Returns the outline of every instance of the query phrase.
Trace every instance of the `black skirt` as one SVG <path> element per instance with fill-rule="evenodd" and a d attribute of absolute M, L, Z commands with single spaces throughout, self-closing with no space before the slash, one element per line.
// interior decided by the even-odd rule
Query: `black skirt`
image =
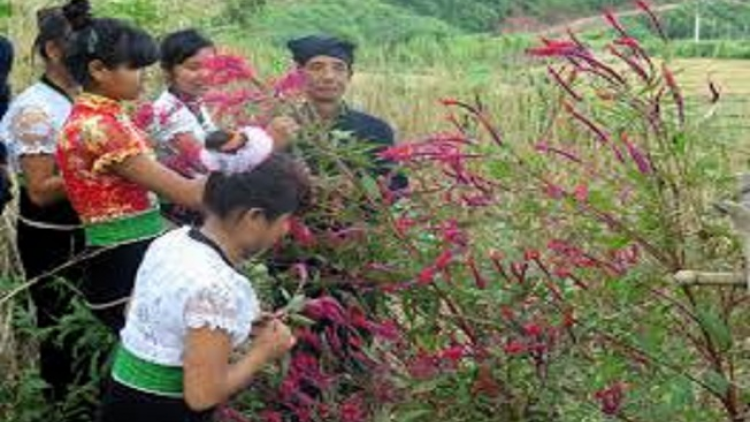
<path fill-rule="evenodd" d="M 138 269 L 149 246 L 153 239 L 148 239 L 120 245 L 110 249 L 104 248 L 93 248 L 87 251 L 93 255 L 86 261 L 82 289 L 86 300 L 91 307 L 92 311 L 113 333 L 117 334 L 124 327 L 126 304 L 124 300 L 131 295 Z"/>
<path fill-rule="evenodd" d="M 207 422 L 214 421 L 214 409 L 202 412 L 196 412 L 190 409 L 182 398 L 172 398 L 159 396 L 139 391 L 123 385 L 110 379 L 104 393 L 97 422 Z"/>
<path fill-rule="evenodd" d="M 64 264 L 76 259 L 84 250 L 85 241 L 83 230 L 79 228 L 70 230 L 44 228 L 32 223 L 25 223 L 24 220 L 45 224 L 74 227 L 80 226 L 80 221 L 69 202 L 61 201 L 46 207 L 40 207 L 32 203 L 26 191 L 22 188 L 20 192 L 19 203 L 21 219 L 17 222 L 17 234 L 16 243 L 25 273 L 28 279 L 44 276 L 31 286 L 29 290 L 36 312 L 37 327 L 47 329 L 57 326 L 60 319 L 72 311 L 71 304 L 76 290 L 60 282 L 63 278 L 75 287 L 83 276 L 83 269 L 80 263 L 55 271 Z M 40 373 L 50 388 L 44 390 L 46 398 L 52 401 L 63 401 L 74 383 L 82 384 L 88 381 L 87 371 L 81 369 L 87 367 L 87 362 L 81 362 L 79 368 L 75 368 L 74 340 L 70 338 L 61 343 L 55 340 L 54 336 L 47 336 L 40 342 Z"/>

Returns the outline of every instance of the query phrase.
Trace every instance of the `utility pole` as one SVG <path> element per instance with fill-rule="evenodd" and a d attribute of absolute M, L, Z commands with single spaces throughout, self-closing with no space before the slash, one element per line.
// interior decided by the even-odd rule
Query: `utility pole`
<path fill-rule="evenodd" d="M 701 37 L 701 6 L 702 0 L 696 0 L 695 9 L 694 32 L 694 42 L 699 44 Z"/>

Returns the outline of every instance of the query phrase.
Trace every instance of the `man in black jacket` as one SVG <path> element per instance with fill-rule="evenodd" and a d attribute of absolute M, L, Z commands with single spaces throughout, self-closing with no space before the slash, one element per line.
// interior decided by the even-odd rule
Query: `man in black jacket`
<path fill-rule="evenodd" d="M 353 72 L 355 44 L 333 37 L 317 35 L 292 40 L 287 44 L 294 60 L 305 77 L 305 92 L 306 102 L 300 111 L 304 121 L 299 123 L 321 125 L 332 132 L 337 131 L 347 134 L 350 141 L 366 143 L 362 147 L 368 147 L 368 164 L 366 169 L 374 176 L 387 176 L 391 171 L 393 165 L 377 156 L 379 152 L 395 143 L 394 132 L 391 126 L 382 119 L 363 112 L 352 109 L 343 99 L 351 80 Z M 407 183 L 402 175 L 395 175 L 389 182 L 391 190 L 403 189 Z"/>

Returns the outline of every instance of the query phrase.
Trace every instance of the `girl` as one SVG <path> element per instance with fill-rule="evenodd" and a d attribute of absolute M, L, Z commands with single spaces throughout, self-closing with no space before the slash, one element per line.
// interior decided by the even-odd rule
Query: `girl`
<path fill-rule="evenodd" d="M 266 131 L 258 128 L 248 127 L 239 130 L 237 137 L 242 139 L 240 151 L 235 154 L 225 154 L 221 157 L 205 148 L 207 136 L 218 130 L 203 102 L 203 97 L 209 88 L 205 64 L 216 54 L 214 43 L 194 29 L 187 29 L 166 35 L 161 44 L 161 64 L 168 87 L 154 103 L 155 122 L 149 130 L 155 143 L 159 159 L 164 164 L 187 177 L 194 177 L 217 169 L 217 161 L 231 161 L 236 163 L 235 168 L 255 165 L 273 151 L 284 149 L 299 127 L 293 119 L 282 117 L 273 120 Z M 198 222 L 201 217 L 171 204 L 165 204 L 163 209 L 167 217 L 179 224 Z"/>
<path fill-rule="evenodd" d="M 94 313 L 113 331 L 119 331 L 124 322 L 124 307 L 131 290 L 137 268 L 150 241 L 162 233 L 164 227 L 155 193 L 181 205 L 200 209 L 204 179 L 188 180 L 155 161 L 148 139 L 135 126 L 124 109 L 123 102 L 137 99 L 141 90 L 142 70 L 158 60 L 158 48 L 153 38 L 143 31 L 117 19 L 87 19 L 72 34 L 65 60 L 68 70 L 84 91 L 76 100 L 70 116 L 63 129 L 57 149 L 57 158 L 69 197 L 84 225 L 86 244 L 93 249 L 92 257 L 87 261 L 82 290 Z"/>
<path fill-rule="evenodd" d="M 253 376 L 270 361 L 286 353 L 295 344 L 290 330 L 278 318 L 262 316 L 252 285 L 238 269 L 243 261 L 272 246 L 287 232 L 290 217 L 300 206 L 309 192 L 308 181 L 295 162 L 287 156 L 274 154 L 255 169 L 234 174 L 212 173 L 209 177 L 203 199 L 207 217 L 202 228 L 181 228 L 162 236 L 151 245 L 139 270 L 129 313 L 112 369 L 112 382 L 103 399 L 101 422 L 140 421 L 150 420 L 164 422 L 209 421 L 215 407 L 247 385 Z M 234 363 L 229 363 L 232 350 L 247 340 L 252 331 L 253 337 L 249 351 Z"/>
<path fill-rule="evenodd" d="M 81 276 L 80 266 L 72 266 L 60 271 L 54 271 L 63 264 L 73 260 L 83 250 L 84 238 L 79 219 L 66 196 L 62 179 L 58 172 L 54 157 L 58 136 L 72 108 L 72 98 L 78 91 L 78 86 L 64 66 L 65 43 L 77 24 L 89 16 L 89 2 L 74 0 L 64 6 L 44 9 L 37 13 L 38 34 L 33 49 L 43 59 L 44 73 L 39 81 L 21 93 L 12 103 L 0 124 L 0 136 L 10 151 L 11 161 L 20 181 L 19 211 L 16 242 L 26 278 L 43 277 L 29 289 L 35 306 L 38 328 L 52 328 L 69 310 L 72 292 L 55 283 L 57 276 L 76 282 Z M 69 385 L 74 379 L 72 346 L 59 345 L 51 337 L 40 345 L 41 375 L 51 388 L 54 401 L 64 399 Z"/>

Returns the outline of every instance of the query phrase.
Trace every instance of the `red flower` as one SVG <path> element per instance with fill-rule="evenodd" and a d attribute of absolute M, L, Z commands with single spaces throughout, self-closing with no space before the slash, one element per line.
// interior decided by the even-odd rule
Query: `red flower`
<path fill-rule="evenodd" d="M 550 198 L 555 199 L 560 199 L 564 197 L 565 193 L 565 191 L 559 186 L 551 183 L 547 183 L 544 189 L 546 191 L 545 192 Z"/>
<path fill-rule="evenodd" d="M 624 46 L 634 50 L 641 50 L 641 47 L 637 39 L 630 37 L 622 37 L 616 40 L 615 39 L 615 44 L 618 45 Z"/>
<path fill-rule="evenodd" d="M 379 153 L 380 158 L 390 161 L 397 162 L 407 162 L 413 160 L 415 157 L 417 152 L 414 144 L 408 143 L 404 143 L 396 145 L 386 148 Z"/>
<path fill-rule="evenodd" d="M 501 309 L 501 313 L 503 317 L 506 321 L 511 321 L 515 320 L 515 312 L 510 308 L 504 305 Z"/>
<path fill-rule="evenodd" d="M 647 14 L 652 25 L 663 40 L 667 40 L 667 36 L 664 30 L 663 26 L 658 18 L 655 14 L 650 4 L 645 1 L 641 0 L 636 0 L 636 5 Z"/>
<path fill-rule="evenodd" d="M 434 279 L 436 274 L 436 270 L 432 265 L 423 269 L 418 276 L 417 280 L 420 285 L 428 285 L 434 282 Z"/>
<path fill-rule="evenodd" d="M 390 341 L 396 341 L 400 338 L 401 334 L 398 325 L 393 321 L 385 321 L 381 323 L 373 323 L 375 322 L 369 324 L 370 331 L 377 336 L 383 339 Z"/>
<path fill-rule="evenodd" d="M 527 249 L 524 253 L 524 259 L 527 261 L 534 261 L 540 259 L 541 254 L 538 250 L 532 249 Z"/>
<path fill-rule="evenodd" d="M 455 99 L 451 98 L 440 99 L 440 103 L 445 106 L 452 106 L 459 105 L 462 103 L 461 102 Z"/>
<path fill-rule="evenodd" d="M 527 323 L 523 328 L 524 334 L 530 337 L 538 337 L 542 335 L 543 333 L 543 328 L 539 325 L 535 323 Z"/>
<path fill-rule="evenodd" d="M 563 325 L 566 327 L 572 327 L 576 322 L 575 315 L 575 311 L 572 309 L 568 309 L 564 312 L 563 321 Z"/>
<path fill-rule="evenodd" d="M 298 69 L 294 68 L 276 80 L 273 84 L 273 89 L 276 96 L 280 98 L 288 98 L 300 95 L 303 91 L 305 86 L 306 80 L 305 74 Z"/>
<path fill-rule="evenodd" d="M 310 229 L 303 223 L 297 218 L 292 218 L 290 224 L 290 233 L 292 237 L 300 246 L 305 247 L 311 247 L 316 244 L 316 240 Z"/>
<path fill-rule="evenodd" d="M 229 54 L 217 54 L 206 60 L 202 63 L 204 67 L 209 73 L 206 83 L 213 86 L 220 85 L 225 85 L 233 82 L 247 80 L 255 79 L 256 75 L 255 71 L 243 57 Z"/>
<path fill-rule="evenodd" d="M 329 296 L 326 296 L 309 300 L 306 304 L 303 312 L 307 316 L 316 320 L 321 320 L 325 319 L 340 323 L 345 323 L 345 318 L 343 308 L 335 299 Z"/>
<path fill-rule="evenodd" d="M 304 344 L 310 347 L 315 350 L 321 350 L 322 346 L 321 342 L 319 337 L 308 328 L 306 328 L 296 333 L 297 344 Z"/>
<path fill-rule="evenodd" d="M 588 187 L 586 183 L 580 183 L 575 187 L 574 192 L 574 198 L 579 202 L 586 202 L 588 199 L 589 194 Z"/>
<path fill-rule="evenodd" d="M 260 414 L 260 417 L 263 422 L 283 422 L 283 418 L 280 412 L 279 412 L 267 410 Z"/>
<path fill-rule="evenodd" d="M 620 413 L 624 398 L 624 383 L 618 382 L 610 386 L 597 391 L 594 395 L 595 399 L 599 402 L 603 413 L 608 416 L 614 416 Z"/>
<path fill-rule="evenodd" d="M 465 357 L 466 351 L 466 347 L 462 345 L 455 345 L 443 350 L 440 354 L 441 359 L 446 359 L 455 363 L 459 361 Z"/>
<path fill-rule="evenodd" d="M 450 249 L 446 249 L 439 255 L 434 264 L 435 269 L 441 271 L 448 267 L 453 259 L 453 254 Z"/>
<path fill-rule="evenodd" d="M 647 175 L 653 173 L 653 168 L 651 163 L 647 156 L 640 151 L 635 144 L 630 141 L 626 133 L 622 133 L 622 140 L 636 165 L 640 173 Z"/>
<path fill-rule="evenodd" d="M 612 10 L 606 10 L 604 13 L 604 17 L 608 24 L 613 28 L 623 37 L 630 38 L 627 32 L 617 17 Z"/>
<path fill-rule="evenodd" d="M 515 340 L 511 340 L 505 345 L 504 349 L 505 353 L 512 356 L 519 355 L 527 351 L 527 346 L 523 343 Z"/>
<path fill-rule="evenodd" d="M 432 356 L 424 351 L 419 351 L 417 355 L 408 365 L 409 374 L 414 378 L 423 380 L 431 378 L 439 373 L 439 366 L 437 360 Z"/>
<path fill-rule="evenodd" d="M 537 57 L 565 57 L 582 53 L 583 51 L 579 45 L 571 41 L 565 40 L 550 40 L 542 38 L 544 45 L 540 47 L 531 48 L 526 50 L 527 54 Z"/>
<path fill-rule="evenodd" d="M 339 417 L 342 422 L 363 422 L 365 419 L 365 413 L 363 406 L 362 399 L 358 396 L 353 396 L 347 400 L 340 406 L 339 411 Z"/>
<path fill-rule="evenodd" d="M 465 247 L 468 243 L 468 239 L 465 233 L 459 228 L 457 220 L 451 219 L 442 224 L 441 231 L 442 231 L 443 241 L 463 247 Z"/>
<path fill-rule="evenodd" d="M 417 223 L 415 220 L 407 217 L 399 217 L 395 222 L 396 229 L 401 235 L 405 235 L 408 231 L 410 229 L 416 225 Z"/>

